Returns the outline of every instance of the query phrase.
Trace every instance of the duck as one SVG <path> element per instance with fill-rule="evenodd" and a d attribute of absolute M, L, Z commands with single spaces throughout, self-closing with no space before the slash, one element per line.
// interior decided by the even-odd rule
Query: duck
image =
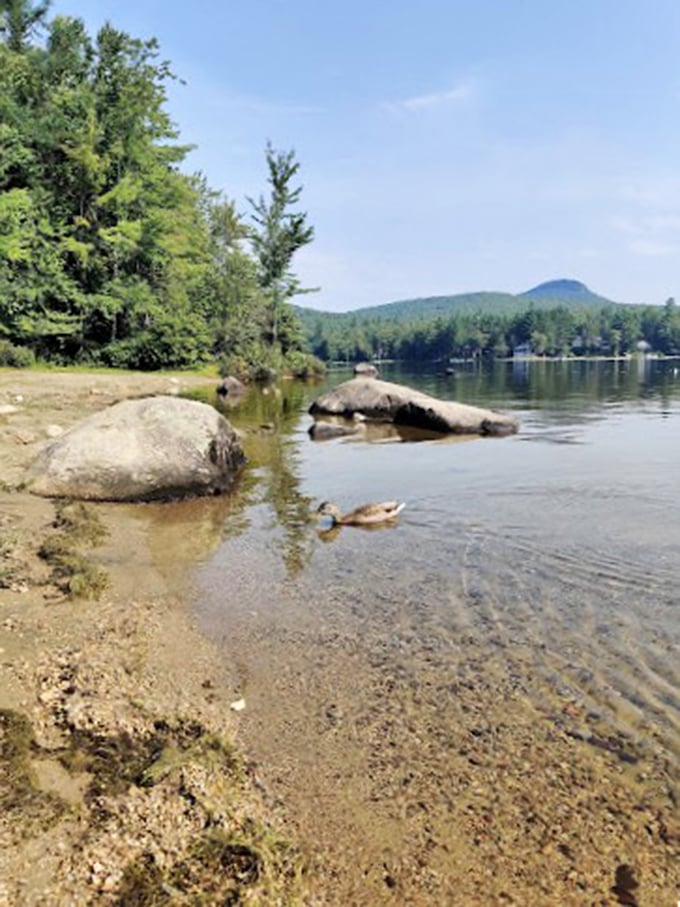
<path fill-rule="evenodd" d="M 372 525 L 390 521 L 396 518 L 406 505 L 402 502 L 395 501 L 364 504 L 343 515 L 338 507 L 329 501 L 325 501 L 319 507 L 316 513 L 320 516 L 330 516 L 333 526 L 340 525 Z"/>

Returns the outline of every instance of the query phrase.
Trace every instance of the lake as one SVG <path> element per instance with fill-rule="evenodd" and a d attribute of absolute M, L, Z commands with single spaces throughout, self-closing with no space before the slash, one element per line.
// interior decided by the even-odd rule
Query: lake
<path fill-rule="evenodd" d="M 567 734 L 574 757 L 588 747 L 637 784 L 655 781 L 660 791 L 676 776 L 680 753 L 680 595 L 680 362 L 643 360 L 599 362 L 528 362 L 454 365 L 455 374 L 384 367 L 381 375 L 442 397 L 513 412 L 521 421 L 520 433 L 508 438 L 446 438 L 409 443 L 390 431 L 321 443 L 309 441 L 307 406 L 324 388 L 350 376 L 339 371 L 317 387 L 287 381 L 265 393 L 256 389 L 228 417 L 247 433 L 248 469 L 220 522 L 220 541 L 196 571 L 193 598 L 200 627 L 223 647 L 228 681 L 248 705 L 237 721 L 264 790 L 322 864 L 340 903 L 449 903 L 451 868 L 468 860 L 459 819 L 465 802 L 466 829 L 475 814 L 474 779 L 510 779 L 529 758 L 527 788 L 536 770 L 536 801 L 555 793 L 526 753 L 538 735 Z M 395 525 L 371 531 L 347 527 L 324 534 L 312 514 L 328 498 L 346 510 L 364 502 L 397 499 L 408 504 Z M 505 836 L 511 836 L 518 795 L 507 795 Z M 473 903 L 459 879 L 460 903 Z M 500 892 L 489 881 L 488 902 Z"/>

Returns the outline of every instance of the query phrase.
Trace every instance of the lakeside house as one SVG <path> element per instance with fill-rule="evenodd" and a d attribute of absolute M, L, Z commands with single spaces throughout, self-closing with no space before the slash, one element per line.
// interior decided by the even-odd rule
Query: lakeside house
<path fill-rule="evenodd" d="M 513 358 L 523 358 L 532 357 L 535 355 L 530 341 L 524 341 L 524 342 L 517 344 L 513 347 Z"/>

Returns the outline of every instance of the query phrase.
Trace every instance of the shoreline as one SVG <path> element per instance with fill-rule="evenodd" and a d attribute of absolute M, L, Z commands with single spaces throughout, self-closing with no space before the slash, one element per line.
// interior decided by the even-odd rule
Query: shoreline
<path fill-rule="evenodd" d="M 53 530 L 55 504 L 19 490 L 22 472 L 55 423 L 62 429 L 119 398 L 214 385 L 212 378 L 155 375 L 11 372 L 0 370 L 0 403 L 16 408 L 1 418 L 0 456 L 5 467 L 0 502 L 2 548 L 0 600 L 0 906 L 130 903 L 193 903 L 194 897 L 239 898 L 242 903 L 295 903 L 304 870 L 301 856 L 281 837 L 263 803 L 253 771 L 239 751 L 225 667 L 214 644 L 198 631 L 172 564 L 159 562 L 150 548 L 147 523 L 130 505 L 87 505 L 109 531 L 109 539 L 82 555 L 107 573 L 111 582 L 99 600 L 66 598 L 36 551 Z"/>
<path fill-rule="evenodd" d="M 0 905 L 190 904 L 199 893 L 217 903 L 236 893 L 244 904 L 538 904 L 653 904 L 675 897 L 680 835 L 677 817 L 677 769 L 650 746 L 642 751 L 597 722 L 579 702 L 539 689 L 526 653 L 498 649 L 491 659 L 485 640 L 466 633 L 461 649 L 419 666 L 417 696 L 378 656 L 384 633 L 392 634 L 400 606 L 367 636 L 362 622 L 353 634 L 334 608 L 326 609 L 325 630 L 306 623 L 305 611 L 287 613 L 283 633 L 252 634 L 233 608 L 229 630 L 232 652 L 206 629 L 190 602 L 190 571 L 221 539 L 232 508 L 240 506 L 231 495 L 178 504 L 92 505 L 111 535 L 85 555 L 110 574 L 112 584 L 99 601 L 65 600 L 36 551 L 53 529 L 55 503 L 16 490 L 23 470 L 54 424 L 63 428 L 124 396 L 214 386 L 211 377 L 64 372 L 51 383 L 49 374 L 0 371 L 0 402 L 17 410 L 0 418 L 0 454 L 5 469 L 0 497 L 0 534 L 16 541 L 0 566 L 17 569 L 0 593 Z M 239 697 L 237 654 L 248 653 L 263 665 L 260 678 L 250 677 L 246 722 L 239 728 L 229 705 Z M 331 665 L 327 689 L 310 685 L 309 662 Z M 245 739 L 258 767 L 239 754 Z M 357 695 L 359 669 L 365 673 L 363 692 Z"/>

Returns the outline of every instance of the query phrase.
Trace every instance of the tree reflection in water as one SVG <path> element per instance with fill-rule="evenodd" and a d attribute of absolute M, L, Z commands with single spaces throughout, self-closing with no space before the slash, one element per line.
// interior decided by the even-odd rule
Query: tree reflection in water
<path fill-rule="evenodd" d="M 251 477 L 257 477 L 252 502 L 268 504 L 274 513 L 281 535 L 276 537 L 275 544 L 280 545 L 286 570 L 291 576 L 299 573 L 311 555 L 314 536 L 310 530 L 315 522 L 311 512 L 311 499 L 302 493 L 298 444 L 295 433 L 308 388 L 302 381 L 284 381 L 279 384 L 262 387 L 253 387 L 237 405 L 226 403 L 224 413 L 244 435 L 243 443 L 248 459 L 247 471 Z"/>

